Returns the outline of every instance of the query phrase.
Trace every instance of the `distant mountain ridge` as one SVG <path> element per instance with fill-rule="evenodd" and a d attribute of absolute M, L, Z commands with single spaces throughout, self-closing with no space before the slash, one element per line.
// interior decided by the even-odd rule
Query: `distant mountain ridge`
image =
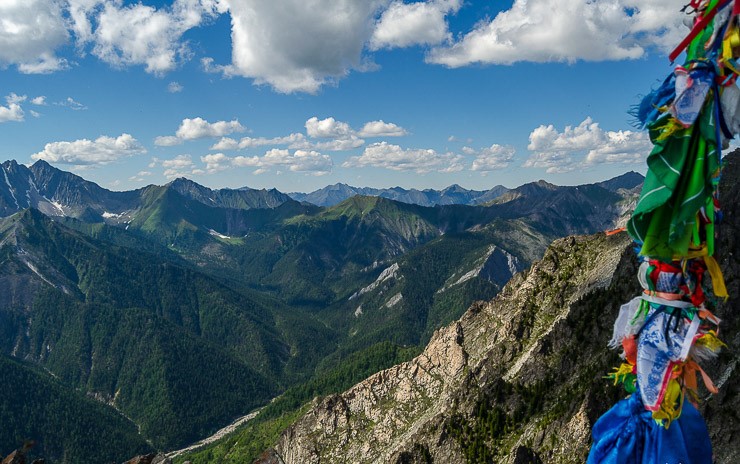
<path fill-rule="evenodd" d="M 309 193 L 288 193 L 294 200 L 308 202 L 320 206 L 333 206 L 355 195 L 376 196 L 416 205 L 427 206 L 460 204 L 465 205 L 476 205 L 488 202 L 509 190 L 503 186 L 499 185 L 484 191 L 469 190 L 455 184 L 441 190 L 426 189 L 422 190 L 414 189 L 406 189 L 398 187 L 383 189 L 364 187 L 354 187 L 340 182 Z"/>
<path fill-rule="evenodd" d="M 178 178 L 161 187 L 152 185 L 131 191 L 111 191 L 72 173 L 59 170 L 41 159 L 29 167 L 19 164 L 12 159 L 0 164 L 3 177 L 0 181 L 0 218 L 33 206 L 50 216 L 68 216 L 90 221 L 100 222 L 117 218 L 141 206 L 141 198 L 149 189 L 166 187 L 175 191 L 185 197 L 211 207 L 235 209 L 266 209 L 275 208 L 291 200 L 310 203 L 322 207 L 334 206 L 354 196 L 373 196 L 421 206 L 466 205 L 483 205 L 498 199 L 512 190 L 522 190 L 526 185 L 555 186 L 542 180 L 513 189 L 499 185 L 487 190 L 470 190 L 454 184 L 442 190 L 426 189 L 422 190 L 397 187 L 385 189 L 365 187 L 354 187 L 340 182 L 309 193 L 283 193 L 275 189 L 254 189 L 247 187 L 236 189 L 211 189 L 186 178 Z M 594 184 L 612 192 L 622 189 L 633 189 L 642 183 L 645 177 L 633 171 L 611 179 Z"/>
<path fill-rule="evenodd" d="M 11 160 L 0 164 L 2 175 L 0 179 L 0 217 L 5 217 L 30 207 L 38 209 L 49 216 L 77 218 L 86 222 L 99 222 L 120 223 L 130 219 L 133 212 L 145 206 L 148 193 L 154 190 L 166 189 L 174 191 L 188 199 L 213 207 L 242 210 L 275 208 L 292 200 L 286 195 L 274 190 L 261 190 L 246 188 L 212 190 L 187 179 L 179 178 L 164 186 L 152 185 L 131 191 L 116 192 L 105 189 L 72 173 L 60 170 L 41 160 L 28 167 Z"/>
<path fill-rule="evenodd" d="M 499 185 L 487 190 L 470 190 L 454 184 L 442 190 L 426 189 L 422 190 L 397 187 L 383 189 L 366 187 L 355 187 L 340 182 L 308 193 L 292 192 L 287 194 L 296 201 L 308 202 L 320 206 L 333 206 L 355 195 L 376 196 L 421 206 L 454 205 L 480 205 L 488 203 L 502 196 L 512 189 Z M 631 171 L 614 178 L 593 184 L 614 192 L 623 189 L 629 190 L 641 185 L 645 177 L 635 171 Z M 533 184 L 546 185 L 553 185 L 543 181 L 538 181 Z"/>

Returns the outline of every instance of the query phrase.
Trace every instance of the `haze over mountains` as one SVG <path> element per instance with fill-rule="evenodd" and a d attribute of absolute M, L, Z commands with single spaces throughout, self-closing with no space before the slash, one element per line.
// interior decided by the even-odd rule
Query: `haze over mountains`
<path fill-rule="evenodd" d="M 489 203 L 510 190 L 502 185 L 498 185 L 486 191 L 468 190 L 456 184 L 441 190 L 426 189 L 422 190 L 412 189 L 408 190 L 400 187 L 385 189 L 352 187 L 346 184 L 339 183 L 308 193 L 289 193 L 290 197 L 298 201 L 305 201 L 320 206 L 332 206 L 356 195 L 377 196 L 407 203 L 425 206 L 460 204 L 467 205 L 479 205 Z M 615 178 L 596 184 L 608 190 L 615 191 L 621 188 L 626 189 L 632 189 L 642 183 L 645 177 L 640 174 L 632 171 Z"/>
<path fill-rule="evenodd" d="M 0 453 L 7 453 L 30 437 L 38 441 L 35 452 L 53 460 L 104 462 L 122 460 L 145 449 L 168 450 L 191 443 L 286 391 L 277 407 L 293 412 L 314 395 L 338 392 L 374 372 L 410 358 L 431 339 L 436 329 L 457 319 L 476 300 L 491 300 L 513 275 L 541 257 L 551 240 L 575 233 L 591 233 L 617 227 L 634 201 L 639 177 L 633 173 L 599 184 L 563 188 L 539 181 L 496 194 L 453 187 L 440 192 L 426 191 L 417 199 L 437 206 L 426 206 L 383 198 L 388 192 L 352 196 L 326 207 L 295 200 L 275 190 L 232 189 L 212 190 L 185 179 L 127 192 L 113 192 L 41 161 L 27 167 L 8 160 L 0 165 L 0 328 L 3 371 L 42 390 L 52 387 L 64 392 L 44 403 L 45 395 L 29 390 L 27 407 L 16 406 L 18 399 L 0 395 L 6 424 Z M 63 397 L 87 412 L 90 397 L 105 405 L 103 411 L 90 412 L 85 423 L 111 424 L 110 412 L 118 411 L 139 432 L 118 447 L 105 446 L 103 438 L 89 437 L 84 447 L 73 437 L 60 437 L 58 424 L 42 414 L 23 413 L 34 408 L 47 410 L 52 418 L 66 416 L 55 398 Z"/>

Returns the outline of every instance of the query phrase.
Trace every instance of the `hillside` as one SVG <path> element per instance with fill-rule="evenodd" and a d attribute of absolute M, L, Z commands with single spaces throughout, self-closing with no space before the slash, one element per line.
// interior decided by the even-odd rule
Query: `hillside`
<path fill-rule="evenodd" d="M 486 206 L 450 205 L 427 207 L 374 196 L 354 196 L 328 208 L 299 203 L 271 190 L 212 190 L 184 179 L 129 192 L 112 192 L 40 161 L 29 168 L 8 161 L 1 166 L 9 181 L 0 185 L 0 195 L 12 214 L 0 220 L 0 352 L 36 364 L 68 388 L 80 391 L 130 418 L 155 448 L 165 451 L 192 443 L 282 394 L 265 411 L 262 421 L 274 420 L 270 434 L 252 428 L 265 448 L 311 397 L 339 392 L 379 370 L 417 354 L 438 328 L 455 320 L 476 300 L 491 300 L 514 274 L 539 259 L 552 239 L 574 232 L 587 233 L 614 227 L 624 210 L 626 195 L 598 186 L 522 186 L 507 193 L 508 197 Z"/>
<path fill-rule="evenodd" d="M 159 447 L 175 446 L 198 437 L 240 413 L 264 403 L 276 393 L 284 377 L 301 371 L 286 371 L 288 365 L 309 370 L 322 348 L 327 330 L 307 317 L 296 314 L 265 297 L 229 288 L 207 276 L 154 255 L 102 242 L 53 222 L 33 209 L 0 221 L 1 316 L 3 337 L 1 345 L 3 352 L 38 363 L 66 383 L 87 392 L 116 407 L 141 426 L 143 434 Z"/>
<path fill-rule="evenodd" d="M 129 457 L 133 451 L 143 453 L 152 449 L 137 432 L 135 424 L 114 410 L 70 388 L 30 365 L 0 354 L 0 376 L 4 385 L 0 392 L 0 416 L 3 420 L 0 430 L 0 456 L 5 456 L 22 445 L 31 436 L 36 441 L 28 457 L 44 457 L 50 462 L 120 462 Z"/>
<path fill-rule="evenodd" d="M 261 456 L 260 463 L 365 462 L 443 462 L 447 463 L 484 462 L 583 462 L 588 451 L 592 423 L 624 393 L 603 378 L 619 358 L 606 347 L 619 306 L 640 291 L 635 276 L 637 262 L 627 235 L 608 236 L 599 235 L 557 240 L 531 269 L 514 277 L 493 301 L 472 305 L 460 320 L 436 332 L 421 355 L 362 381 L 345 392 L 316 399 L 306 412 L 281 435 L 275 446 Z M 717 309 L 729 347 L 718 360 L 705 366 L 720 388 L 720 395 L 704 400 L 702 406 L 715 448 L 715 463 L 734 463 L 740 455 L 738 417 L 739 382 L 736 355 L 740 346 L 740 322 L 737 299 L 740 263 L 730 250 L 738 249 L 740 154 L 727 157 L 722 183 L 725 218 L 720 234 L 721 262 L 732 298 Z M 238 462 L 239 457 L 225 449 L 226 462 Z M 208 462 L 204 454 L 194 454 L 194 462 Z"/>

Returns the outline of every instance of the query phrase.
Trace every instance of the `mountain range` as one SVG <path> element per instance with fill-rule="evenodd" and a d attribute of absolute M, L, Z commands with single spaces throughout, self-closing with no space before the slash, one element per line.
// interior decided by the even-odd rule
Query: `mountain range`
<path fill-rule="evenodd" d="M 459 319 L 437 330 L 419 356 L 377 373 L 343 391 L 317 397 L 292 418 L 268 449 L 256 456 L 245 443 L 261 426 L 249 425 L 211 445 L 176 459 L 175 463 L 238 462 L 245 458 L 258 464 L 340 462 L 367 463 L 581 463 L 586 461 L 594 422 L 625 393 L 604 377 L 620 360 L 616 352 L 607 348 L 620 306 L 642 291 L 636 279 L 638 264 L 631 240 L 624 234 L 599 234 L 556 239 L 531 267 L 513 277 L 493 300 L 473 303 Z M 728 348 L 716 359 L 701 363 L 720 391 L 716 396 L 703 391 L 699 401 L 713 445 L 712 463 L 729 464 L 740 460 L 739 436 L 740 386 L 737 353 L 740 348 L 740 315 L 738 305 L 740 261 L 736 254 L 740 216 L 740 151 L 725 158 L 721 186 L 724 216 L 718 240 L 719 257 L 731 297 L 716 308 Z"/>
<path fill-rule="evenodd" d="M 458 204 L 469 205 L 480 205 L 488 203 L 511 190 L 501 185 L 498 185 L 488 190 L 483 191 L 469 190 L 455 184 L 441 190 L 427 189 L 422 190 L 397 187 L 386 189 L 355 187 L 346 184 L 339 183 L 308 193 L 288 193 L 290 197 L 297 201 L 304 201 L 320 206 L 333 206 L 353 196 L 376 196 L 416 205 L 429 206 Z M 644 177 L 640 174 L 632 171 L 615 178 L 596 184 L 608 190 L 615 191 L 621 189 L 632 189 L 642 184 Z"/>
<path fill-rule="evenodd" d="M 540 258 L 552 240 L 574 233 L 591 233 L 617 227 L 635 201 L 637 176 L 629 174 L 601 184 L 565 187 L 538 182 L 511 189 L 479 205 L 453 204 L 425 206 L 374 196 L 355 195 L 328 207 L 297 201 L 275 190 L 231 189 L 213 190 L 184 179 L 127 192 L 113 192 L 41 161 L 27 167 L 8 160 L 0 166 L 0 329 L 0 369 L 30 385 L 28 398 L 45 398 L 42 390 L 52 388 L 87 413 L 85 425 L 111 424 L 111 414 L 126 420 L 118 426 L 138 431 L 130 440 L 97 461 L 123 460 L 144 449 L 170 450 L 198 440 L 234 419 L 270 402 L 263 417 L 280 421 L 295 414 L 315 394 L 336 393 L 371 374 L 411 358 L 434 337 L 435 331 L 459 318 L 475 300 L 491 300 L 512 276 Z M 69 416 L 56 400 L 49 403 L 34 399 L 27 408 L 4 408 L 0 420 L 10 425 L 0 451 L 6 454 L 30 437 L 38 442 L 34 452 L 54 462 L 89 462 L 90 449 L 105 448 L 104 436 L 61 437 L 57 421 L 40 421 L 42 410 L 53 418 Z M 13 399 L 0 397 L 0 404 L 15 404 Z M 90 409 L 91 397 L 99 407 Z"/>

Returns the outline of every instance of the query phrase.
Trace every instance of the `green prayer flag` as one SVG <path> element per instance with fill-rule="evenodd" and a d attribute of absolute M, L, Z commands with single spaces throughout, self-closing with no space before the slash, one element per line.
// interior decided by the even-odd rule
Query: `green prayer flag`
<path fill-rule="evenodd" d="M 686 256 L 692 241 L 693 231 L 696 226 L 697 214 L 701 208 L 710 205 L 714 189 L 712 179 L 719 166 L 719 158 L 713 109 L 713 96 L 710 94 L 696 122 L 689 128 L 676 130 L 667 137 L 661 137 L 674 123 L 669 116 L 659 119 L 650 128 L 650 137 L 655 145 L 647 160 L 648 171 L 640 198 L 628 226 L 629 233 L 637 241 L 643 244 L 641 254 L 670 261 L 675 256 Z"/>

